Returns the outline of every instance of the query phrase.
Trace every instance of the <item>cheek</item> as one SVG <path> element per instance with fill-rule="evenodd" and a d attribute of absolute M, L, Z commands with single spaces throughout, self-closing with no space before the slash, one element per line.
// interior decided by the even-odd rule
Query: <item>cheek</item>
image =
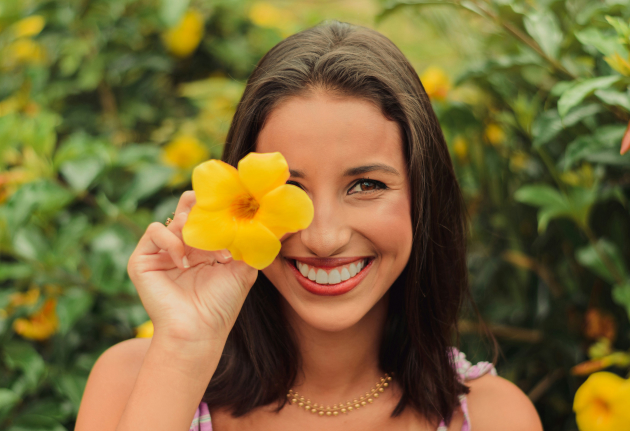
<path fill-rule="evenodd" d="M 374 206 L 367 211 L 363 210 L 355 219 L 355 230 L 359 232 L 369 240 L 377 249 L 376 251 L 384 255 L 383 257 L 399 257 L 404 259 L 405 263 L 410 253 L 412 240 L 412 226 L 409 201 L 406 197 L 382 202 L 382 205 Z"/>

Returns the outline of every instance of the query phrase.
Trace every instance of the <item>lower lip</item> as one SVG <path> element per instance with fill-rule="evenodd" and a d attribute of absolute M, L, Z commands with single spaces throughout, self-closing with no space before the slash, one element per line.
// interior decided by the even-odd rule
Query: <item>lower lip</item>
<path fill-rule="evenodd" d="M 334 296 L 341 295 L 348 292 L 358 285 L 366 276 L 372 265 L 373 259 L 370 259 L 366 266 L 355 276 L 345 281 L 336 284 L 324 285 L 316 283 L 305 277 L 301 273 L 290 260 L 286 260 L 286 262 L 296 277 L 301 286 L 311 293 L 322 296 Z"/>

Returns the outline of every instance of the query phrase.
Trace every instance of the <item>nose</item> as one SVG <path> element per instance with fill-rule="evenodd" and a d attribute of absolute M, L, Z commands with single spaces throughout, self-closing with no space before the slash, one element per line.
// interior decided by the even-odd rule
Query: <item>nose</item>
<path fill-rule="evenodd" d="M 321 257 L 331 257 L 339 254 L 343 252 L 349 244 L 352 234 L 352 230 L 348 220 L 340 204 L 333 199 L 313 199 L 314 209 L 314 217 L 312 223 L 305 229 L 300 232 L 300 237 L 303 244 L 306 247 L 316 256 Z"/>

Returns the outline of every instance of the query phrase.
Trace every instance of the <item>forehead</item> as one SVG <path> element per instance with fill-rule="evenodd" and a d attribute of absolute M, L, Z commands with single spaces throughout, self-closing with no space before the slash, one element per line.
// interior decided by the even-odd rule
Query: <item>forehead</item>
<path fill-rule="evenodd" d="M 272 111 L 258 137 L 256 151 L 265 153 L 279 151 L 284 155 L 292 169 L 304 169 L 315 167 L 320 171 L 324 171 L 363 164 L 377 162 L 390 164 L 402 173 L 405 165 L 400 131 L 397 123 L 386 118 L 377 106 L 365 100 L 351 97 L 333 97 L 324 93 L 316 93 L 307 97 L 293 97 L 286 100 Z"/>

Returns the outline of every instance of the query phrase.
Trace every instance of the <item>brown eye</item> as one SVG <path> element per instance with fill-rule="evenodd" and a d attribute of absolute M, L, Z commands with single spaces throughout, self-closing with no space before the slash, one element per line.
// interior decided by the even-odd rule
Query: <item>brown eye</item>
<path fill-rule="evenodd" d="M 362 191 L 368 191 L 376 189 L 376 186 L 374 182 L 368 181 L 363 181 L 359 183 Z"/>
<path fill-rule="evenodd" d="M 364 193 L 375 192 L 375 191 L 387 189 L 387 187 L 383 182 L 367 179 L 361 179 L 354 184 L 348 192 L 348 194 L 360 193 Z"/>

